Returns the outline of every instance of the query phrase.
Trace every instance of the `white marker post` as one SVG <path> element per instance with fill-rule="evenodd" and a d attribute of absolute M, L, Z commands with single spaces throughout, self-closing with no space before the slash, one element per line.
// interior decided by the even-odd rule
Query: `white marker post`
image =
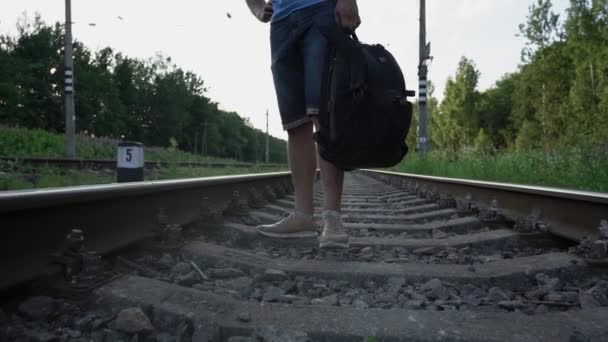
<path fill-rule="evenodd" d="M 131 142 L 125 141 L 118 144 L 117 163 L 117 182 L 121 183 L 124 182 L 136 182 L 144 180 L 144 157 L 143 144 L 136 142 Z"/>

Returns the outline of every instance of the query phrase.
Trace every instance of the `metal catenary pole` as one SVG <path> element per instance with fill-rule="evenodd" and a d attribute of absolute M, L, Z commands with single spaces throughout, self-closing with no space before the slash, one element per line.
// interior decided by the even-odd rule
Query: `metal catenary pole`
<path fill-rule="evenodd" d="M 75 113 L 74 90 L 73 50 L 72 33 L 71 27 L 72 23 L 71 12 L 71 0 L 65 0 L 65 37 L 64 56 L 65 60 L 64 69 L 64 98 L 65 112 L 66 148 L 66 157 L 72 159 L 76 158 L 75 120 L 76 121 Z"/>
<path fill-rule="evenodd" d="M 421 152 L 425 152 L 429 151 L 427 129 L 428 110 L 427 101 L 427 77 L 428 71 L 427 62 L 430 57 L 430 43 L 426 43 L 426 0 L 420 0 L 420 24 L 419 69 L 419 116 L 419 138 L 418 147 Z"/>
<path fill-rule="evenodd" d="M 269 141 L 268 116 L 268 109 L 266 112 L 266 132 L 265 151 L 265 162 L 268 163 L 269 163 Z"/>

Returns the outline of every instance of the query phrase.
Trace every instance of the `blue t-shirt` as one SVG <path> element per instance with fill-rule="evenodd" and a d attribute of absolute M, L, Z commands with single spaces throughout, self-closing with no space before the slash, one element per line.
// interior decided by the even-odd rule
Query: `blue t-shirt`
<path fill-rule="evenodd" d="M 273 15 L 271 19 L 272 22 L 275 22 L 285 18 L 294 12 L 298 10 L 327 0 L 273 0 Z"/>

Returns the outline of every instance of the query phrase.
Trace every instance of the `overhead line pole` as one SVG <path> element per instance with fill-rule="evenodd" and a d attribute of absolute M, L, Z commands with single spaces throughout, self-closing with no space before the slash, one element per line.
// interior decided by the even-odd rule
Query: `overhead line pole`
<path fill-rule="evenodd" d="M 266 132 L 265 151 L 265 162 L 268 163 L 269 163 L 269 134 L 268 113 L 268 109 L 266 112 Z"/>
<path fill-rule="evenodd" d="M 75 113 L 74 87 L 73 52 L 72 30 L 71 5 L 71 0 L 65 0 L 65 29 L 64 52 L 64 95 L 65 117 L 66 151 L 66 157 L 73 160 L 76 156 L 75 122 L 76 120 Z"/>
<path fill-rule="evenodd" d="M 428 112 L 427 97 L 427 82 L 428 69 L 427 62 L 430 58 L 430 42 L 426 43 L 426 0 L 420 0 L 420 15 L 419 60 L 419 99 L 418 103 L 419 107 L 419 128 L 418 132 L 419 136 L 418 148 L 423 153 L 429 151 L 427 129 Z"/>

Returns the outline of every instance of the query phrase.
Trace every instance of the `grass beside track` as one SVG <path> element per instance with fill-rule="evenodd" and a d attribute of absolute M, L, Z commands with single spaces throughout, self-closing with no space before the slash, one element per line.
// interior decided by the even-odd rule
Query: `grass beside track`
<path fill-rule="evenodd" d="M 103 184 L 107 184 L 116 182 L 116 175 L 115 170 L 87 170 L 44 167 L 40 168 L 22 167 L 18 169 L 13 169 L 9 166 L 0 164 L 0 191 L 73 186 L 82 185 Z M 285 168 L 273 167 L 231 168 L 208 168 L 186 167 L 170 167 L 158 169 L 145 170 L 145 180 L 161 180 L 191 178 L 230 175 L 273 172 L 286 170 Z"/>
<path fill-rule="evenodd" d="M 53 133 L 38 129 L 12 128 L 0 125 L 0 156 L 7 157 L 38 158 L 65 158 L 65 135 Z M 210 163 L 233 164 L 242 162 L 230 159 L 206 157 L 182 151 L 175 147 L 166 148 L 145 146 L 145 161 L 160 161 L 172 163 Z M 116 160 L 117 146 L 120 140 L 105 138 L 94 138 L 83 135 L 77 135 L 76 154 L 78 159 Z"/>
<path fill-rule="evenodd" d="M 530 151 L 526 152 L 500 152 L 491 155 L 478 153 L 470 151 L 456 152 L 434 151 L 425 155 L 412 152 L 398 165 L 392 169 L 393 171 L 436 176 L 513 183 L 602 192 L 608 192 L 608 150 L 594 150 L 582 148 L 571 148 L 565 151 L 554 152 Z"/>

